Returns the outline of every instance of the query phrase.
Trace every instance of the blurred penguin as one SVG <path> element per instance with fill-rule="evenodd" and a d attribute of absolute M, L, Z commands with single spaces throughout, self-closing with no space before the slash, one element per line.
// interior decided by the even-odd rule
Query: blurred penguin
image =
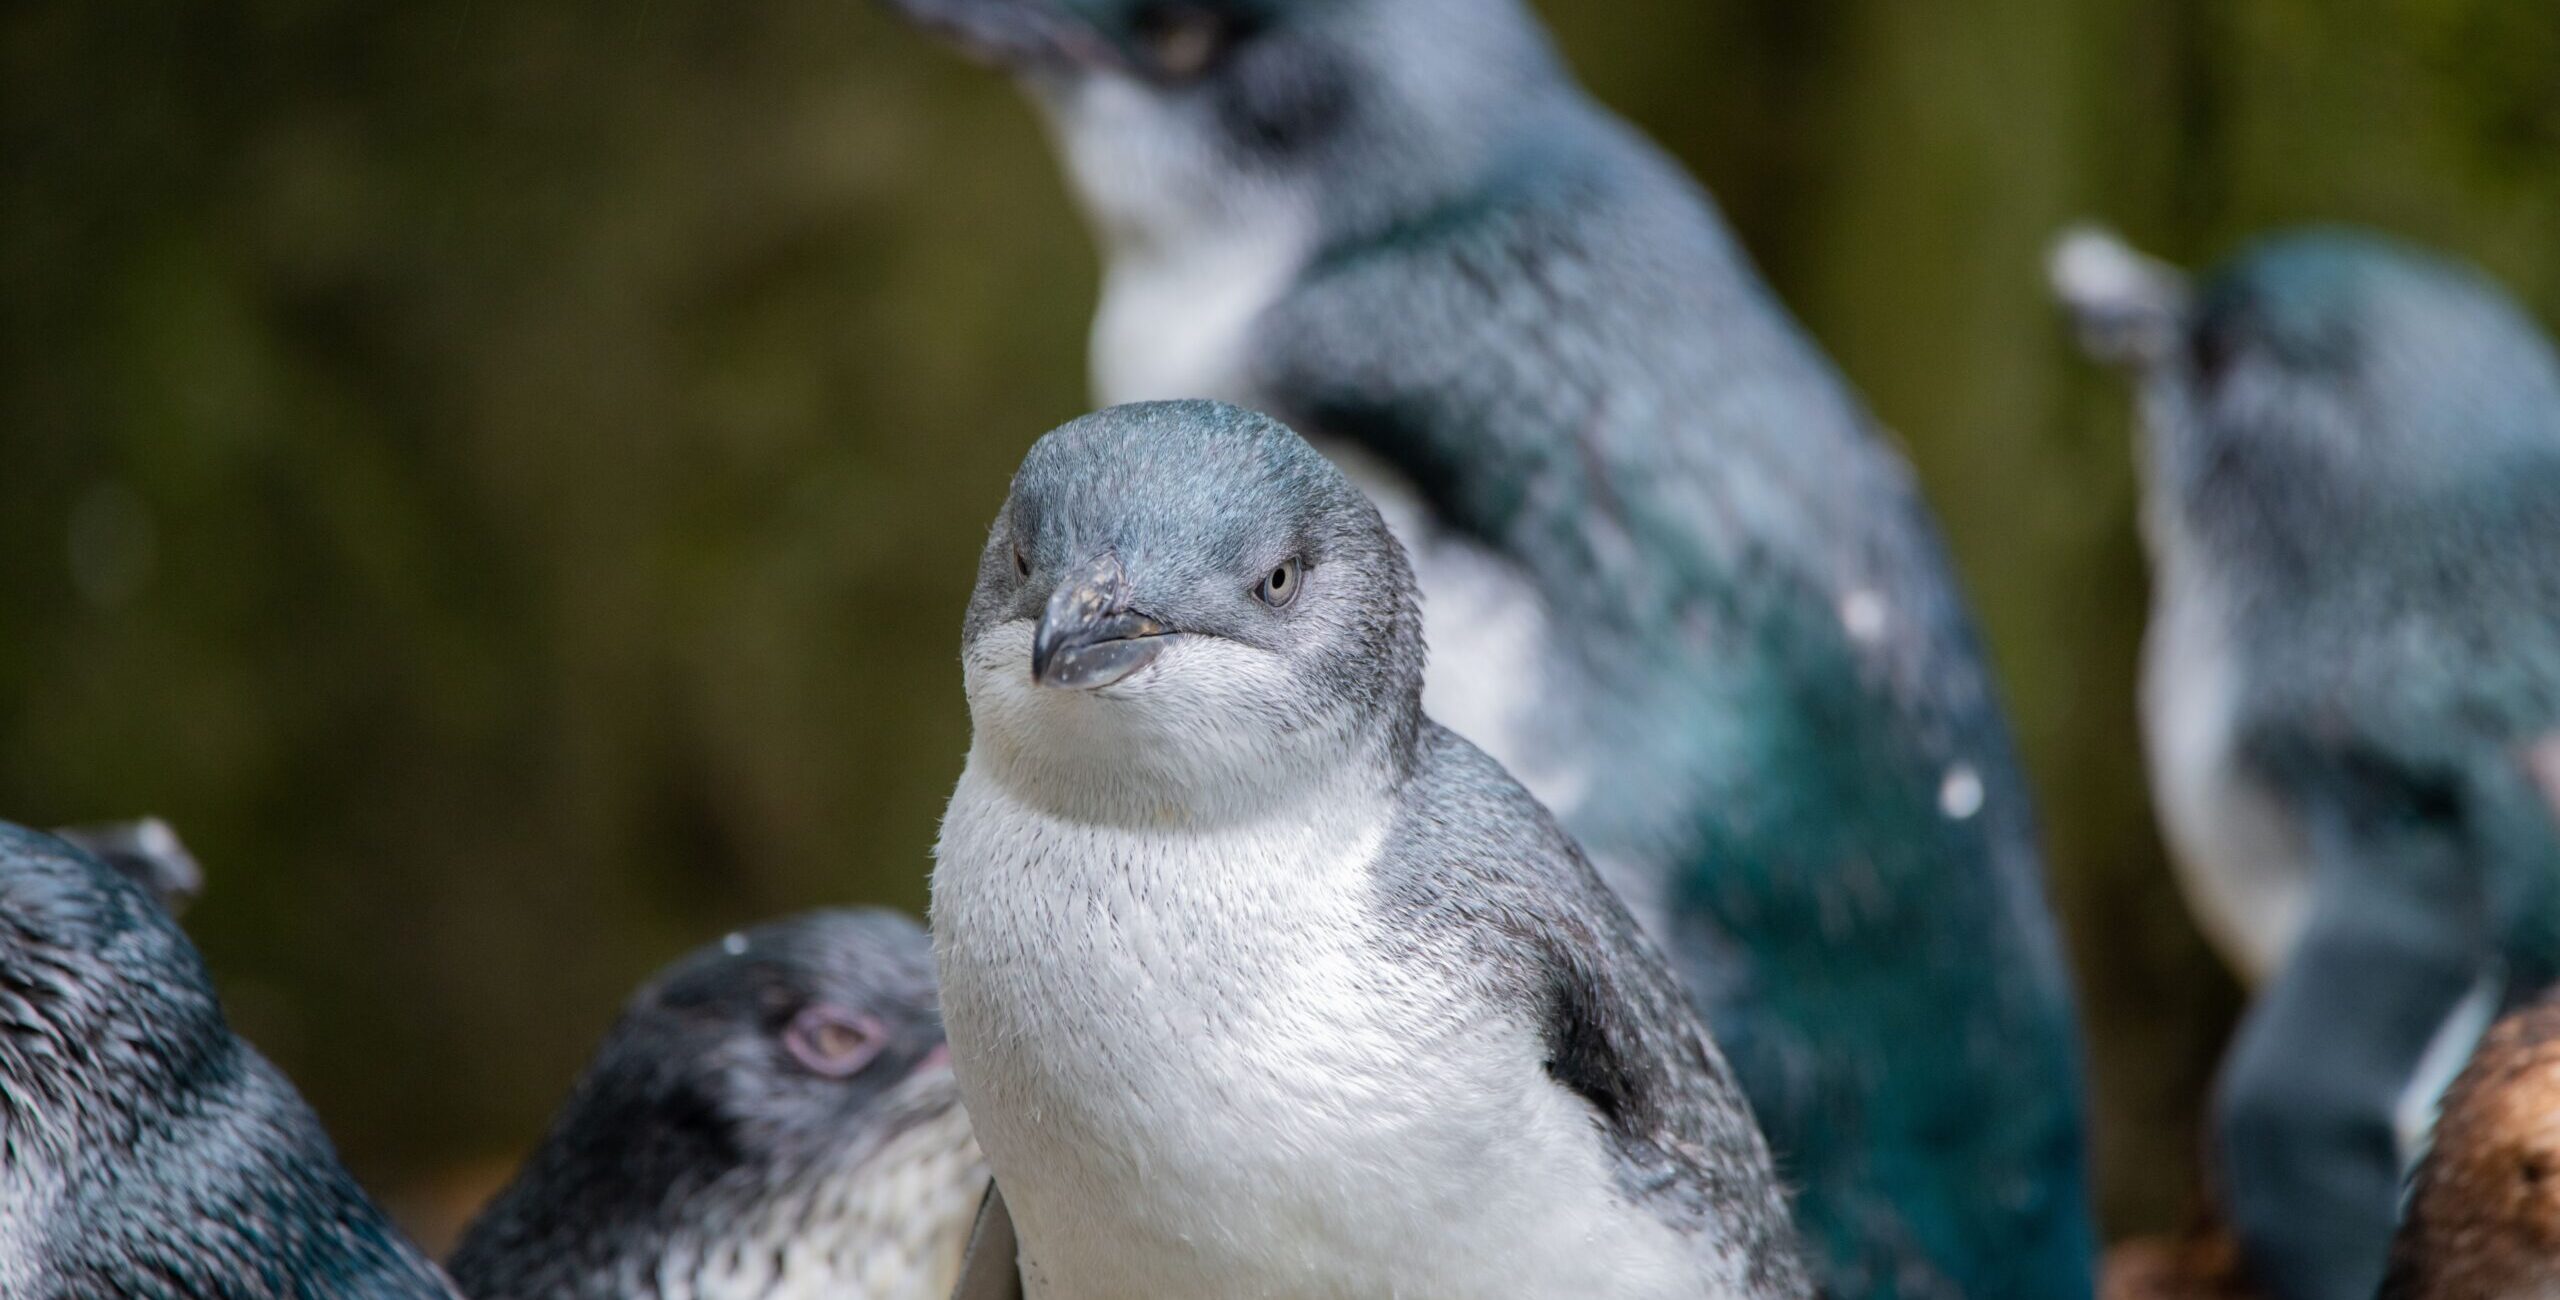
<path fill-rule="evenodd" d="M 2259 992 L 2221 1071 L 2214 1102 L 2222 1191 L 2256 1277 L 2282 1300 L 2370 1297 L 2383 1271 L 2401 1171 L 2423 1137 L 2436 1096 L 2495 1012 L 2549 985 L 2560 968 L 2560 827 L 2550 782 L 2560 725 L 2560 363 L 2536 327 L 2499 289 L 2470 269 L 2362 234 L 2316 231 L 2262 242 L 2193 290 L 2175 273 L 2092 231 L 2058 244 L 2053 276 L 2091 351 L 2136 373 L 2143 416 L 2143 527 L 2156 572 L 2141 703 L 2155 802 L 2200 922 Z"/>
<path fill-rule="evenodd" d="M 478 1300 L 594 1300 L 845 1296 L 873 1300 L 942 1300 L 952 1292 L 972 1215 L 988 1181 L 948 1066 L 927 938 L 919 925 L 896 913 L 871 910 L 813 912 L 731 935 L 677 961 L 634 996 L 532 1157 L 468 1229 L 450 1264 L 456 1280 Z"/>
<path fill-rule="evenodd" d="M 0 1293 L 16 1300 L 346 1300 L 452 1300 L 446 1280 L 392 1225 L 342 1167 L 319 1122 L 280 1073 L 229 1030 L 199 954 L 144 886 L 62 839 L 0 823 L 0 1153 Z"/>
<path fill-rule="evenodd" d="M 1018 75 L 1045 113 L 1106 254 L 1090 361 L 1102 400 L 1218 397 L 1279 415 L 1355 474 L 1411 552 L 1425 601 L 1428 712 L 1491 753 L 1557 814 L 1675 962 L 1775 1146 L 1824 1285 L 1834 1296 L 2085 1297 L 2092 1268 L 2075 1014 L 2045 901 L 2029 803 L 1977 644 L 1908 471 L 1838 375 L 1769 292 L 1693 181 L 1577 87 L 1528 9 L 1514 0 L 894 0 L 900 10 Z"/>

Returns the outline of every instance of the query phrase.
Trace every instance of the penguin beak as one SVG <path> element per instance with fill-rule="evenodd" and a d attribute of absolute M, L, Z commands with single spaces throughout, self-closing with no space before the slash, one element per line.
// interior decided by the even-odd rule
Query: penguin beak
<path fill-rule="evenodd" d="M 2080 225 L 2065 232 L 2050 249 L 2047 268 L 2052 290 L 2076 327 L 2083 350 L 2098 362 L 2139 371 L 2156 365 L 2173 351 L 2185 328 L 2192 293 L 2183 275 L 2167 264 L 2136 251 L 2104 229 Z"/>
<path fill-rule="evenodd" d="M 1130 609 L 1130 590 L 1124 567 L 1115 552 L 1106 551 L 1067 576 L 1051 596 L 1034 637 L 1031 676 L 1036 684 L 1070 690 L 1094 690 L 1121 682 L 1155 660 L 1172 630 L 1154 619 Z"/>

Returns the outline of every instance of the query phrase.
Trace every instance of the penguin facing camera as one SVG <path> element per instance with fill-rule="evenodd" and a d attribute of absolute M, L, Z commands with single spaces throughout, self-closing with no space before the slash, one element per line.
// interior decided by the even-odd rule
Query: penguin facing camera
<path fill-rule="evenodd" d="M 1798 1298 L 1809 1294 L 1768 1152 L 1740 1092 L 1660 956 L 1547 812 L 1489 757 L 1424 715 L 1418 598 L 1402 551 L 1375 508 L 1339 471 L 1276 420 L 1212 402 L 1115 407 L 1050 432 L 1027 455 L 986 544 L 962 637 L 973 741 L 936 850 L 932 926 L 956 1073 L 997 1182 L 965 1293 L 1034 1297 L 1329 1295 Z"/>

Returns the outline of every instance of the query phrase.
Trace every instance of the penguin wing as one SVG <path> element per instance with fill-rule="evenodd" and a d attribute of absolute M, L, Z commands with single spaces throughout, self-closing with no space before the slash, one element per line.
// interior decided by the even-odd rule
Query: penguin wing
<path fill-rule="evenodd" d="M 1018 1243 L 1000 1188 L 991 1182 L 979 1209 L 966 1249 L 961 1276 L 952 1294 L 952 1300 L 1023 1300 L 1024 1290 L 1019 1268 Z"/>
<path fill-rule="evenodd" d="M 1540 1030 L 1547 1076 L 1587 1102 L 1613 1153 L 1626 1194 L 1709 1249 L 1722 1268 L 1741 1258 L 1754 1300 L 1808 1294 L 1768 1150 L 1720 1053 L 1697 1020 L 1662 957 L 1551 816 L 1494 761 L 1446 728 L 1427 722 L 1402 815 L 1379 859 L 1379 887 L 1391 930 L 1461 968 L 1462 976 Z"/>
<path fill-rule="evenodd" d="M 2313 904 L 2303 933 L 2275 981 L 2250 1008 L 2218 1079 L 2215 1118 L 2230 1214 L 2258 1273 L 2297 1281 L 2287 1295 L 2369 1297 L 2384 1271 L 2405 1157 L 2401 1118 L 2429 1081 L 2431 1058 L 2464 1056 L 2486 1017 L 2461 1014 L 2476 1003 L 2483 1012 L 2550 982 L 2554 941 L 2552 900 L 2560 888 L 2560 832 L 2523 765 L 2506 752 L 2447 756 L 2371 742 L 2277 733 L 2252 739 L 2249 758 L 2298 811 L 2313 859 Z"/>

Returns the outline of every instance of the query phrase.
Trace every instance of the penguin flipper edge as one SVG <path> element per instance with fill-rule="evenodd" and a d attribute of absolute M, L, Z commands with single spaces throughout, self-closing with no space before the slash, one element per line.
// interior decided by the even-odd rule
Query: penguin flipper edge
<path fill-rule="evenodd" d="M 1018 1259 L 1018 1244 L 1010 1216 L 999 1188 L 990 1183 L 972 1228 L 960 1278 L 953 1293 L 953 1300 L 1022 1300 L 1024 1292 Z"/>

